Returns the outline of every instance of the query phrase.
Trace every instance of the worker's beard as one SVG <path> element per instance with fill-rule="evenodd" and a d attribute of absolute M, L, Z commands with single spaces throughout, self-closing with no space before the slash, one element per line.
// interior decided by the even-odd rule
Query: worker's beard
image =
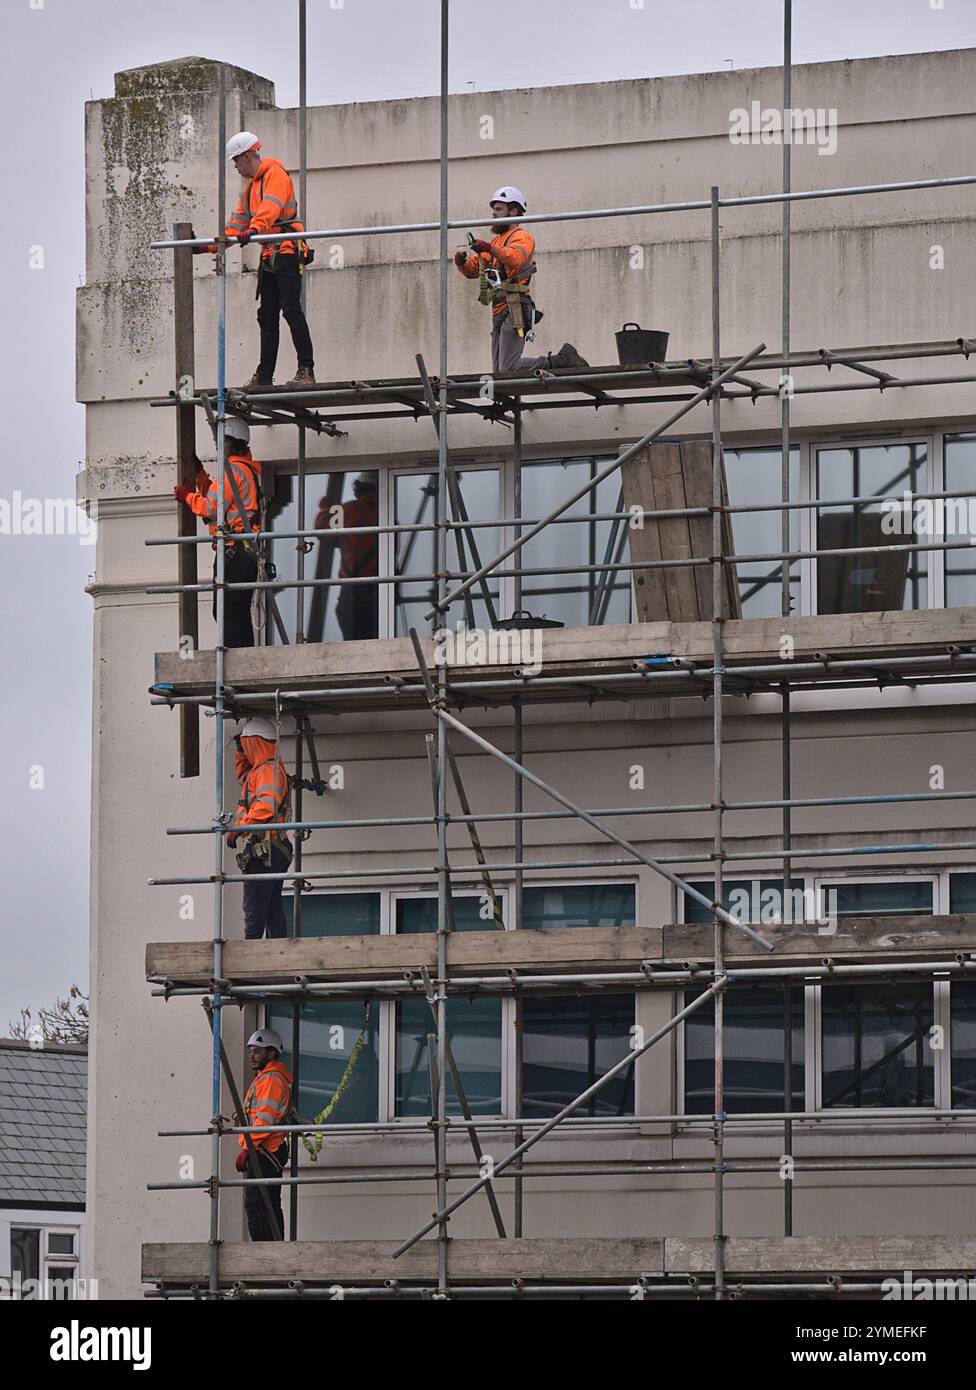
<path fill-rule="evenodd" d="M 497 236 L 502 235 L 513 229 L 516 224 L 496 224 L 491 225 L 490 229 L 493 234 Z"/>

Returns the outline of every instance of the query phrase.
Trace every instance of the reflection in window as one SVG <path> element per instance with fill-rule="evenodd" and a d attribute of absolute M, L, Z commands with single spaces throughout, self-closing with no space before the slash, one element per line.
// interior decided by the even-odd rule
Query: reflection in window
<path fill-rule="evenodd" d="M 877 916 L 915 914 L 931 914 L 933 910 L 933 882 L 913 882 L 909 880 L 896 880 L 889 882 L 846 883 L 841 880 L 821 885 L 821 898 L 827 893 L 836 895 L 836 913 L 837 917 L 852 916 Z"/>
<path fill-rule="evenodd" d="M 724 1105 L 727 1113 L 779 1112 L 784 1109 L 786 989 L 749 988 L 724 991 Z M 714 1001 L 709 1001 L 684 1022 L 684 1062 L 685 1114 L 707 1114 L 714 1113 Z M 804 1109 L 804 1020 L 802 987 L 789 989 L 792 1034 L 791 1109 Z M 699 997 L 698 990 L 685 993 L 685 1007 Z"/>
<path fill-rule="evenodd" d="M 306 528 L 323 530 L 334 524 L 343 527 L 363 527 L 379 525 L 378 494 L 379 474 L 375 471 L 355 473 L 350 470 L 306 477 L 306 523 L 299 517 L 297 476 L 293 474 L 274 473 L 275 490 L 270 508 L 270 524 L 274 531 L 292 532 Z M 306 640 L 312 642 L 377 638 L 380 585 L 364 584 L 308 588 L 302 590 Z M 312 548 L 305 557 L 304 579 L 361 578 L 379 574 L 380 535 L 325 537 L 310 541 Z M 285 538 L 271 541 L 271 555 L 278 580 L 297 580 L 297 540 Z M 297 589 L 275 589 L 277 608 L 290 643 L 295 641 Z M 282 641 L 270 610 L 265 620 L 266 640 L 271 645 Z"/>
<path fill-rule="evenodd" d="M 635 997 L 631 994 L 603 994 L 581 998 L 526 995 L 523 1002 L 523 1115 L 528 1118 L 548 1118 L 558 1112 L 631 1052 Z M 574 1113 L 579 1115 L 606 1116 L 634 1113 L 634 1065 L 630 1065 Z"/>
<path fill-rule="evenodd" d="M 887 556 L 882 553 L 847 554 L 817 560 L 818 613 L 830 613 L 914 609 L 927 606 L 928 551 L 900 552 Z M 820 449 L 817 453 L 817 497 L 827 500 L 857 496 L 901 500 L 903 493 L 927 490 L 927 449 L 924 443 Z M 919 542 L 926 539 L 892 529 L 890 520 L 882 530 L 882 520 L 892 512 L 879 502 L 840 503 L 818 511 L 818 550 L 884 546 Z"/>
<path fill-rule="evenodd" d="M 627 522 L 593 520 L 599 514 L 624 510 L 620 477 L 614 474 L 578 501 L 563 516 L 579 519 L 548 526 L 522 548 L 520 564 L 526 568 L 546 568 L 555 572 L 562 565 L 626 563 L 630 560 Z M 537 617 L 545 616 L 571 626 L 627 623 L 631 617 L 631 571 L 616 571 L 522 576 L 522 607 Z M 538 521 L 612 462 L 607 458 L 578 458 L 522 464 L 522 516 Z"/>
<path fill-rule="evenodd" d="M 365 1007 L 361 1000 L 336 999 L 309 1003 L 302 1006 L 300 1016 L 300 1049 L 299 1092 L 295 1104 L 303 1119 L 310 1120 L 324 1109 L 334 1095 L 365 1022 Z M 378 1067 L 379 1007 L 374 1002 L 363 1047 L 338 1104 L 329 1119 L 330 1123 L 343 1124 L 375 1121 L 378 1117 Z M 276 1004 L 270 1010 L 271 1026 L 277 1029 L 287 1045 L 281 1060 L 291 1069 L 292 1008 Z"/>
<path fill-rule="evenodd" d="M 412 626 L 423 632 L 445 625 L 453 628 L 460 621 L 483 629 L 491 625 L 491 617 L 507 616 L 498 613 L 498 576 L 489 574 L 485 580 L 493 612 L 489 614 L 480 582 L 470 590 L 474 621 L 473 625 L 463 597 L 454 604 L 446 620 L 441 615 L 430 624 L 424 622 L 423 613 L 436 598 L 436 580 L 430 577 L 437 572 L 437 534 L 432 531 L 395 533 L 395 574 L 417 577 L 414 581 L 395 585 L 395 635 L 404 635 Z M 451 505 L 447 511 L 451 520 L 484 522 L 499 518 L 499 473 L 496 468 L 456 470 L 463 516 Z M 437 473 L 396 475 L 394 504 L 396 525 L 433 525 L 437 514 Z M 452 529 L 448 541 L 448 569 L 466 576 L 497 555 L 501 547 L 498 527 L 486 527 L 470 530 Z"/>
<path fill-rule="evenodd" d="M 31 1279 L 36 1281 L 40 1276 L 40 1231 L 35 1228 L 23 1228 L 11 1227 L 10 1232 L 11 1262 L 11 1271 L 13 1275 L 20 1275 L 21 1282 Z"/>
<path fill-rule="evenodd" d="M 930 983 L 890 985 L 824 986 L 822 993 L 822 1100 L 823 1108 L 908 1107 L 934 1104 L 934 1056 L 928 1035 L 933 1025 L 933 989 Z"/>
<path fill-rule="evenodd" d="M 301 936 L 306 937 L 376 935 L 380 930 L 380 897 L 379 893 L 317 894 L 302 894 L 301 917 Z M 294 897 L 286 893 L 282 900 L 289 933 L 291 936 L 294 905 Z"/>
<path fill-rule="evenodd" d="M 603 885 L 543 886 L 523 889 L 523 928 L 535 930 L 550 928 L 624 926 L 635 926 L 636 891 L 634 885 L 609 884 Z"/>
<path fill-rule="evenodd" d="M 780 449 L 723 450 L 729 503 L 733 506 L 755 503 L 774 503 L 782 501 L 782 453 Z M 743 618 L 778 617 L 782 611 L 782 561 L 768 561 L 736 565 Z M 782 511 L 732 513 L 733 546 L 736 554 L 782 554 Z M 800 563 L 793 561 L 790 567 L 791 612 L 799 612 Z M 799 451 L 790 450 L 790 499 L 795 502 L 799 497 Z M 790 550 L 800 549 L 800 511 L 794 508 L 790 513 Z"/>
<path fill-rule="evenodd" d="M 950 987 L 951 1087 L 951 1107 L 976 1109 L 976 982 L 967 981 L 953 982 Z"/>
<path fill-rule="evenodd" d="M 970 525 L 970 519 L 976 516 L 976 497 L 965 498 L 960 494 L 976 491 L 976 434 L 945 437 L 945 492 L 956 494 L 945 502 L 944 540 L 952 541 L 976 539 L 976 527 Z M 976 606 L 976 549 L 945 550 L 945 606 Z"/>
<path fill-rule="evenodd" d="M 496 1115 L 501 1113 L 501 1017 L 502 1001 L 498 998 L 469 998 L 452 997 L 447 1004 L 447 1024 L 448 1038 L 472 1115 Z M 436 1034 L 434 1018 L 426 999 L 407 999 L 396 1004 L 395 1077 L 395 1115 L 400 1116 L 430 1115 L 431 1111 L 428 1035 Z M 451 1114 L 461 1113 L 449 1070 L 446 1079 L 447 1111 Z"/>
<path fill-rule="evenodd" d="M 396 933 L 408 934 L 436 932 L 438 923 L 438 906 L 436 897 L 426 898 L 403 898 L 396 901 Z M 494 920 L 490 898 L 466 896 L 452 898 L 455 931 L 483 931 L 494 929 Z"/>

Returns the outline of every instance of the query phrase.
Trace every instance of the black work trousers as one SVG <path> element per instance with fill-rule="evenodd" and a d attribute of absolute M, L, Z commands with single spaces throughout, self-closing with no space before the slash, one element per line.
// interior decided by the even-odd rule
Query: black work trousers
<path fill-rule="evenodd" d="M 254 856 L 244 871 L 248 878 L 243 891 L 244 936 L 246 940 L 263 939 L 266 935 L 270 938 L 283 938 L 287 936 L 287 924 L 282 903 L 283 881 L 279 879 L 267 879 L 264 875 L 285 873 L 291 860 L 276 844 L 272 844 L 270 865 Z"/>
<path fill-rule="evenodd" d="M 257 316 L 260 329 L 260 363 L 257 375 L 270 382 L 273 378 L 277 361 L 280 333 L 280 316 L 283 315 L 289 327 L 296 352 L 298 368 L 314 369 L 314 352 L 306 319 L 301 304 L 301 275 L 297 256 L 278 254 L 272 270 L 269 262 L 262 260 L 258 284 L 259 305 Z"/>
<path fill-rule="evenodd" d="M 254 647 L 254 635 L 251 617 L 253 589 L 225 590 L 224 625 L 224 644 L 227 648 Z M 225 566 L 225 583 L 253 583 L 257 579 L 258 563 L 256 554 L 238 541 L 226 545 Z M 216 593 L 215 589 L 212 607 L 213 615 L 216 622 Z M 215 553 L 214 562 L 214 580 L 217 576 L 217 558 Z"/>
<path fill-rule="evenodd" d="M 284 1230 L 280 1184 L 263 1188 L 256 1186 L 244 1188 L 244 1200 L 250 1241 L 267 1241 L 276 1239 L 268 1214 L 262 1191 L 267 1193 L 282 1239 Z M 288 1147 L 286 1142 L 278 1149 L 273 1157 L 267 1154 L 263 1146 L 256 1150 L 261 1176 L 276 1178 L 282 1177 L 282 1169 L 288 1164 Z M 250 1163 L 243 1176 L 249 1178 L 253 1176 Z"/>

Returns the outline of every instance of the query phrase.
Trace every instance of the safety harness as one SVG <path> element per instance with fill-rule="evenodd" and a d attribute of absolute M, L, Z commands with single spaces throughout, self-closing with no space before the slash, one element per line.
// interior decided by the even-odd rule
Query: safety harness
<path fill-rule="evenodd" d="M 255 298 L 260 299 L 261 274 L 268 269 L 274 272 L 280 244 L 273 244 L 270 249 L 271 253 L 269 257 L 262 256 L 259 262 Z M 297 234 L 295 238 L 299 273 L 303 273 L 305 266 L 311 264 L 314 259 L 314 250 Z M 250 193 L 256 181 L 258 185 L 259 203 L 264 200 L 264 174 L 257 180 L 248 180 L 242 196 L 242 203 L 246 210 L 251 213 Z M 300 232 L 297 222 L 297 202 L 294 217 L 287 219 L 279 215 L 273 226 L 273 233 Z M 267 195 L 272 201 L 276 201 L 271 195 Z"/>
<path fill-rule="evenodd" d="M 537 267 L 534 260 L 520 268 L 516 278 L 502 279 L 499 271 L 491 268 L 483 258 L 479 257 L 479 291 L 478 302 L 487 306 L 495 306 L 504 301 L 514 328 L 520 337 L 525 337 L 541 314 L 537 310 L 531 297 L 530 284 L 531 277 L 536 273 Z M 523 308 L 528 308 L 529 322 L 527 329 Z M 508 245 L 503 239 L 502 246 Z M 523 299 L 528 302 L 523 307 Z"/>

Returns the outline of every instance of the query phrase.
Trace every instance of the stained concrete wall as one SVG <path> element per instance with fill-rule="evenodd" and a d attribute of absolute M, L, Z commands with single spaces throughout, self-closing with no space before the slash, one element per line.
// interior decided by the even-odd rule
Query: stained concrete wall
<path fill-rule="evenodd" d="M 167 837 L 166 827 L 207 823 L 212 813 L 213 723 L 202 719 L 202 778 L 179 780 L 177 716 L 148 702 L 153 652 L 175 646 L 175 600 L 143 591 L 173 574 L 172 551 L 143 544 L 173 533 L 173 414 L 147 404 L 173 387 L 171 260 L 146 246 L 184 218 L 207 232 L 216 224 L 216 67 L 198 58 L 118 75 L 116 95 L 87 107 L 88 275 L 78 298 L 78 396 L 87 406 L 87 458 L 78 493 L 97 506 L 93 738 L 92 1039 L 89 1269 L 107 1298 L 136 1293 L 141 1242 L 205 1238 L 207 1200 L 197 1192 L 146 1195 L 145 1183 L 208 1173 L 207 1140 L 157 1140 L 156 1130 L 202 1126 L 211 1112 L 206 1024 L 195 1000 L 153 1000 L 143 979 L 145 942 L 209 938 L 214 914 L 210 888 L 149 888 L 146 878 L 210 873 L 211 847 L 205 840 Z M 780 73 L 772 69 L 451 98 L 452 211 L 476 216 L 492 188 L 509 179 L 527 189 L 533 209 L 623 206 L 706 197 L 712 183 L 737 196 L 776 189 L 780 148 L 729 144 L 729 111 L 778 100 Z M 794 208 L 794 348 L 973 337 L 973 190 L 816 201 Z M 625 319 L 672 330 L 672 358 L 710 353 L 707 213 L 550 224 L 538 230 L 543 346 L 572 338 L 595 364 L 613 361 L 613 332 Z M 794 186 L 825 187 L 968 172 L 976 127 L 971 51 L 819 65 L 795 71 L 795 105 L 837 108 L 838 153 L 794 150 Z M 320 380 L 412 374 L 417 349 L 436 361 L 436 235 L 346 240 L 341 271 L 326 240 L 306 283 Z M 960 787 L 973 785 L 971 719 L 962 698 L 890 693 L 797 705 L 794 788 L 801 795 L 924 788 L 931 764 L 943 761 Z M 533 768 L 588 804 L 620 805 L 631 763 L 645 762 L 650 799 L 707 799 L 711 783 L 711 727 L 702 702 L 643 701 L 527 714 L 526 748 Z M 430 220 L 437 214 L 437 103 L 423 99 L 309 111 L 309 226 L 324 227 Z M 619 1187 L 586 1177 L 530 1186 L 525 1233 L 709 1232 L 711 1213 L 704 1179 L 656 1182 L 636 1177 Z M 423 716 L 351 716 L 321 726 L 320 755 L 347 768 L 342 816 L 413 813 L 428 795 Z M 955 1231 L 962 1175 L 808 1179 L 797 1194 L 797 1231 Z M 779 341 L 778 207 L 723 210 L 722 309 L 724 351 Z M 798 397 L 793 420 L 801 435 L 973 425 L 972 388 Z M 430 1212 L 430 1191 L 417 1183 L 302 1194 L 303 1236 L 403 1236 Z M 794 827 L 815 845 L 925 840 L 930 827 L 969 837 L 966 802 L 808 812 Z M 763 697 L 728 708 L 727 795 L 777 796 L 780 725 Z M 669 408 L 625 407 L 611 412 L 542 412 L 526 422 L 527 454 L 614 447 L 641 434 Z M 423 423 L 379 422 L 310 446 L 313 467 L 429 457 L 433 433 Z M 296 113 L 276 110 L 267 79 L 230 69 L 228 127 L 253 127 L 293 171 L 298 159 Z M 309 869 L 429 860 L 429 834 L 397 829 L 363 844 L 339 833 L 310 842 Z M 231 253 L 228 288 L 230 380 L 249 375 L 255 361 L 254 250 Z M 547 1157 L 651 1158 L 706 1152 L 695 1137 L 632 1133 L 614 1138 L 555 1136 Z M 458 276 L 450 285 L 451 370 L 480 370 L 486 361 L 486 316 Z M 729 1230 L 746 1235 L 780 1230 L 779 1182 L 742 1177 L 729 1183 Z M 429 1140 L 362 1138 L 329 1144 L 322 1162 L 335 1166 L 428 1163 Z M 618 824 L 652 854 L 707 851 L 707 830 L 687 816 Z M 668 1113 L 677 1104 L 676 1053 L 667 1046 L 648 1054 L 638 1074 L 638 1109 Z M 542 860 L 607 853 L 579 822 L 530 824 L 526 844 Z M 215 285 L 208 256 L 195 260 L 197 380 L 213 380 Z M 778 405 L 729 403 L 722 411 L 728 443 L 774 438 Z M 463 759 L 478 806 L 506 809 L 512 786 L 495 767 Z M 478 421 L 451 421 L 451 443 L 460 453 L 504 450 L 508 434 Z M 754 852 L 777 842 L 776 818 L 756 813 L 730 823 L 730 847 Z M 642 923 L 672 919 L 671 889 L 646 872 L 637 874 Z M 895 1126 L 867 1143 L 878 1153 L 966 1143 L 962 1130 L 936 1141 Z M 274 463 L 294 456 L 290 430 L 257 430 L 254 453 Z M 863 1138 L 800 1133 L 797 1151 L 844 1153 Z M 512 737 L 507 720 L 475 711 L 471 722 L 506 749 Z M 485 1210 L 472 1204 L 451 1223 L 454 1235 L 487 1231 Z M 673 1008 L 669 997 L 643 995 L 639 1018 L 650 1028 Z M 224 1020 L 232 1056 L 239 1057 L 247 1016 Z M 239 1204 L 224 1202 L 223 1235 L 240 1234 Z M 227 933 L 240 934 L 239 899 L 227 894 Z M 751 1138 L 752 1151 L 778 1153 L 778 1137 Z M 946 270 L 929 270 L 930 247 L 944 245 Z M 505 847 L 504 830 L 485 827 L 485 843 Z M 485 113 L 494 119 L 493 140 L 479 138 Z M 633 246 L 644 247 L 644 270 L 632 270 Z M 704 413 L 688 420 L 691 432 L 710 429 Z M 201 633 L 213 631 L 202 603 Z"/>

